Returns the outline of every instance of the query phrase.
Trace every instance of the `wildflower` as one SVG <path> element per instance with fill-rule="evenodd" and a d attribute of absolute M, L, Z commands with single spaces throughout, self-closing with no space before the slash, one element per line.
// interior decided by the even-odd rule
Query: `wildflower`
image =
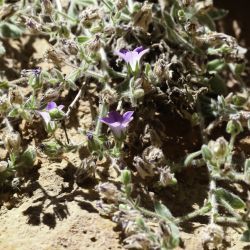
<path fill-rule="evenodd" d="M 213 158 L 212 159 L 218 162 L 223 163 L 226 158 L 228 154 L 229 147 L 228 142 L 223 138 L 225 137 L 219 137 L 216 141 L 212 141 L 212 140 L 209 142 L 208 147 L 210 150 L 213 156 Z"/>
<path fill-rule="evenodd" d="M 131 122 L 133 118 L 132 116 L 134 112 L 133 111 L 129 111 L 125 113 L 122 115 L 116 111 L 112 111 L 108 113 L 108 117 L 104 117 L 100 119 L 100 121 L 108 125 L 110 128 L 112 132 L 117 139 L 121 139 L 125 134 L 127 126 L 128 126 L 129 122 Z"/>
<path fill-rule="evenodd" d="M 46 111 L 38 111 L 39 115 L 40 114 L 44 121 L 47 129 L 50 130 L 54 130 L 55 126 L 55 123 L 51 120 L 54 119 L 59 119 L 65 116 L 64 112 L 62 110 L 64 106 L 65 105 L 61 105 L 57 106 L 58 105 L 54 102 L 49 102 L 46 107 L 45 110 Z"/>
<path fill-rule="evenodd" d="M 88 131 L 86 134 L 86 136 L 88 140 L 89 141 L 93 141 L 94 137 L 93 132 L 92 131 Z"/>
<path fill-rule="evenodd" d="M 149 51 L 149 49 L 143 49 L 143 47 L 141 46 L 136 48 L 132 51 L 125 50 L 115 51 L 115 53 L 123 59 L 131 68 L 133 72 L 135 72 L 137 68 L 138 66 L 139 68 L 139 64 L 141 57 Z"/>

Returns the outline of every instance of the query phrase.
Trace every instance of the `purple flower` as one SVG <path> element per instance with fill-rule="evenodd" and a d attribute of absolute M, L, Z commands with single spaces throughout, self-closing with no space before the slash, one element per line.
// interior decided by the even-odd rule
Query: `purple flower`
<path fill-rule="evenodd" d="M 93 141 L 94 137 L 93 132 L 92 131 L 88 131 L 86 134 L 88 141 Z"/>
<path fill-rule="evenodd" d="M 51 118 L 48 112 L 44 111 L 37 111 L 41 116 L 43 119 L 46 125 L 47 127 L 48 125 L 51 120 Z"/>
<path fill-rule="evenodd" d="M 64 105 L 62 105 L 56 106 L 58 105 L 54 102 L 52 101 L 48 103 L 46 107 L 46 110 L 50 112 L 51 110 L 55 109 L 62 110 L 64 107 Z"/>
<path fill-rule="evenodd" d="M 148 49 L 143 49 L 143 47 L 141 46 L 139 47 L 138 47 L 132 51 L 126 50 L 124 49 L 119 51 L 115 51 L 115 53 L 123 59 L 131 68 L 133 72 L 135 72 L 137 67 L 138 64 L 139 66 L 139 62 L 142 56 L 150 50 Z"/>
<path fill-rule="evenodd" d="M 38 112 L 41 116 L 43 119 L 45 123 L 45 124 L 47 128 L 49 124 L 52 123 L 51 118 L 61 118 L 64 114 L 65 113 L 61 110 L 64 108 L 64 105 L 62 105 L 56 106 L 58 105 L 54 102 L 49 102 L 46 107 L 45 110 L 46 111 L 38 111 Z"/>
<path fill-rule="evenodd" d="M 128 127 L 129 122 L 131 122 L 133 118 L 132 116 L 134 112 L 133 111 L 129 111 L 125 113 L 122 116 L 119 112 L 115 111 L 110 111 L 112 112 L 109 112 L 107 117 L 104 117 L 100 119 L 100 121 L 108 125 L 110 128 L 115 137 L 119 139 L 123 137 L 126 131 L 127 125 Z"/>

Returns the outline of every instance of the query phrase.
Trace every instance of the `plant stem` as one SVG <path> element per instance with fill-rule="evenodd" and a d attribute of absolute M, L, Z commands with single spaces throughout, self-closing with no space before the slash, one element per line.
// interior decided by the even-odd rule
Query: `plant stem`
<path fill-rule="evenodd" d="M 214 178 L 213 177 L 209 177 L 211 178 L 210 181 L 210 200 L 212 208 L 211 207 L 210 223 L 210 224 L 214 224 L 215 222 L 216 217 L 218 213 L 218 208 L 216 198 L 215 192 L 216 188 L 216 182 Z"/>
<path fill-rule="evenodd" d="M 160 219 L 168 222 L 173 222 L 165 217 L 161 216 L 160 215 L 153 212 L 144 208 L 140 207 L 135 205 L 134 200 L 133 202 L 132 198 L 127 198 L 127 200 L 132 207 L 140 212 L 146 216 L 154 218 L 156 217 Z"/>
<path fill-rule="evenodd" d="M 66 117 L 68 117 L 74 106 L 79 99 L 82 95 L 84 87 L 86 83 L 85 81 L 75 97 L 71 104 L 70 104 L 66 113 Z"/>
<path fill-rule="evenodd" d="M 98 79 L 99 80 L 103 78 L 104 76 L 101 74 L 100 74 L 97 72 L 89 70 L 88 70 L 84 73 L 86 73 L 86 76 L 92 77 Z"/>
<path fill-rule="evenodd" d="M 25 82 L 28 80 L 28 77 L 21 77 L 21 78 L 14 80 L 8 82 L 8 85 L 12 87 L 17 87 L 18 85 L 17 84 Z"/>
<path fill-rule="evenodd" d="M 58 10 L 56 10 L 56 12 L 57 14 L 66 18 L 70 20 L 75 23 L 77 23 L 77 19 L 75 19 L 66 14 L 65 13 Z"/>
<path fill-rule="evenodd" d="M 102 127 L 102 121 L 101 123 L 100 118 L 105 116 L 108 110 L 108 104 L 106 104 L 106 103 L 102 101 L 99 105 L 99 117 L 98 117 L 96 126 L 95 133 L 97 136 L 100 135 Z"/>
<path fill-rule="evenodd" d="M 187 156 L 184 163 L 185 166 L 189 166 L 193 160 L 195 158 L 201 155 L 202 153 L 202 151 L 200 150 L 196 152 L 194 152 L 192 153 Z"/>
<path fill-rule="evenodd" d="M 235 141 L 237 134 L 232 134 L 230 139 L 229 146 L 230 153 L 227 158 L 227 163 L 231 164 L 232 162 L 232 153 Z"/>
<path fill-rule="evenodd" d="M 247 223 L 242 222 L 244 221 L 240 221 L 236 218 L 232 217 L 224 217 L 220 216 L 222 217 L 217 217 L 215 220 L 216 223 L 227 224 L 233 224 L 237 226 L 243 226 Z"/>
<path fill-rule="evenodd" d="M 203 215 L 210 211 L 211 209 L 211 205 L 206 204 L 206 205 L 197 210 L 186 215 L 181 217 L 177 218 L 174 220 L 176 224 L 178 224 L 191 219 L 198 216 Z"/>

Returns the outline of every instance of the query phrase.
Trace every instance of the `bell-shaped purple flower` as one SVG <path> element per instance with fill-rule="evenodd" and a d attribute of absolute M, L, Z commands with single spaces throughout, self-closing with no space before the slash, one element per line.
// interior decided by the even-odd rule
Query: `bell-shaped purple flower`
<path fill-rule="evenodd" d="M 143 47 L 141 46 L 136 48 L 132 51 L 126 50 L 124 49 L 119 51 L 115 51 L 115 53 L 123 59 L 131 68 L 133 72 L 135 72 L 137 68 L 138 66 L 139 68 L 139 64 L 141 57 L 149 51 L 149 49 L 143 49 Z"/>
<path fill-rule="evenodd" d="M 116 138 L 121 139 L 125 134 L 128 124 L 132 121 L 133 117 L 132 116 L 134 112 L 133 111 L 129 111 L 125 113 L 122 116 L 119 112 L 115 111 L 110 111 L 112 112 L 109 112 L 107 117 L 104 117 L 100 119 L 100 121 L 108 125 Z"/>

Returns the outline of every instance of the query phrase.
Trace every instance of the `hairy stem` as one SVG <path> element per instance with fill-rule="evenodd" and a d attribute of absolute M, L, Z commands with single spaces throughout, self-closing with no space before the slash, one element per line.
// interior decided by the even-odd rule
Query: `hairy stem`
<path fill-rule="evenodd" d="M 215 192 L 216 188 L 216 182 L 214 178 L 213 177 L 209 177 L 211 178 L 210 181 L 210 200 L 212 208 L 211 207 L 210 222 L 212 224 L 216 223 L 215 222 L 216 217 L 218 213 L 218 204 L 217 204 Z"/>
<path fill-rule="evenodd" d="M 79 100 L 82 95 L 84 87 L 86 83 L 85 81 L 75 97 L 71 104 L 70 104 L 66 113 L 66 117 L 69 117 L 70 114 L 77 101 Z"/>
<path fill-rule="evenodd" d="M 197 210 L 186 215 L 175 219 L 175 223 L 178 224 L 186 221 L 198 216 L 203 215 L 204 215 L 211 210 L 211 204 L 206 204 L 206 205 Z"/>
<path fill-rule="evenodd" d="M 99 105 L 99 115 L 97 121 L 95 132 L 96 135 L 100 135 L 102 127 L 102 121 L 101 123 L 100 118 L 104 117 L 108 111 L 108 104 L 104 103 L 106 102 L 101 101 L 101 103 Z"/>

